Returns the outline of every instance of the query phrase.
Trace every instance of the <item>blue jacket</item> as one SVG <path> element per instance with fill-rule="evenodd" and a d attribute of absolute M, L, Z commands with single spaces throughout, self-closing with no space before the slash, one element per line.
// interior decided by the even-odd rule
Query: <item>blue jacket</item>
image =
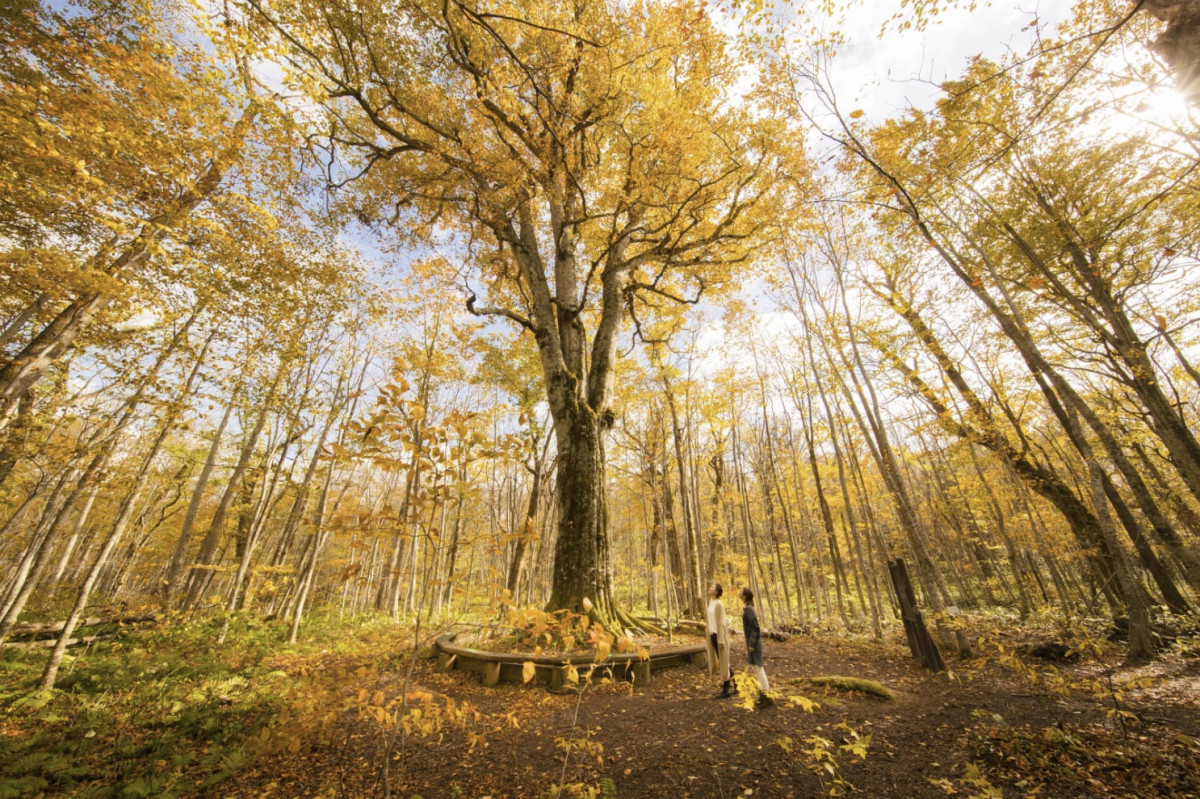
<path fill-rule="evenodd" d="M 758 620 L 753 605 L 744 605 L 742 616 L 743 630 L 746 643 L 748 660 L 751 665 L 758 666 L 764 666 L 761 632 Z"/>

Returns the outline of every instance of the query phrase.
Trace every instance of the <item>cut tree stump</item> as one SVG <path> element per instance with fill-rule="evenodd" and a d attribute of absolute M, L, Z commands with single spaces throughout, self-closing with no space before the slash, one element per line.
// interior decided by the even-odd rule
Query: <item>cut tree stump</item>
<path fill-rule="evenodd" d="M 892 584 L 901 608 L 901 614 L 911 654 L 935 672 L 946 671 L 946 666 L 938 648 L 929 633 L 917 605 L 915 594 L 903 560 L 898 558 L 887 562 Z"/>

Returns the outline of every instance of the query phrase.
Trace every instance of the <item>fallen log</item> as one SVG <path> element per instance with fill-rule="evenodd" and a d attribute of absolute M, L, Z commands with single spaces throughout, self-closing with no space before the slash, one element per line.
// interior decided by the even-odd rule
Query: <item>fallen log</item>
<path fill-rule="evenodd" d="M 61 632 L 64 627 L 64 622 L 44 622 L 40 623 L 27 623 L 14 625 L 10 633 L 10 637 L 17 638 L 48 633 Z M 155 621 L 158 617 L 154 615 L 143 615 L 141 616 L 113 617 L 112 618 L 94 617 L 83 619 L 76 626 L 80 629 L 111 624 L 128 625 Z"/>
<path fill-rule="evenodd" d="M 8 641 L 3 644 L 3 648 L 29 649 L 44 648 L 52 648 L 58 641 L 54 638 L 47 638 L 38 640 L 19 642 Z M 110 633 L 100 635 L 86 636 L 69 639 L 67 644 L 68 648 L 116 638 L 118 633 Z"/>

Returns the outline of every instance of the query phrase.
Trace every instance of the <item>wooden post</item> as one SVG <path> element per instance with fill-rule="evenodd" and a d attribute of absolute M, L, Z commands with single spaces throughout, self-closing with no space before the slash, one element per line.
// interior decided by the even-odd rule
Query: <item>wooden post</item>
<path fill-rule="evenodd" d="M 929 633 L 917 605 L 914 591 L 903 560 L 898 558 L 887 562 L 892 583 L 901 609 L 901 615 L 911 653 L 934 672 L 946 671 L 946 667 L 939 650 Z"/>
<path fill-rule="evenodd" d="M 649 685 L 651 681 L 650 661 L 640 661 L 633 664 L 631 669 L 632 681 L 635 686 L 642 686 Z"/>
<path fill-rule="evenodd" d="M 487 662 L 483 664 L 483 685 L 486 687 L 493 687 L 497 685 L 499 681 L 501 662 Z"/>
<path fill-rule="evenodd" d="M 568 666 L 564 665 L 552 667 L 551 674 L 551 689 L 554 691 L 563 691 L 567 683 L 566 675 Z"/>

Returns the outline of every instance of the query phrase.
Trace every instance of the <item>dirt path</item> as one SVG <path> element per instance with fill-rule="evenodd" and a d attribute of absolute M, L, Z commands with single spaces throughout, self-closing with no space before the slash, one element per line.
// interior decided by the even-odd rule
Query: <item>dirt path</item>
<path fill-rule="evenodd" d="M 930 797 L 985 795 L 986 779 L 1006 796 L 1127 796 L 1200 796 L 1200 749 L 1191 737 L 1200 734 L 1200 658 L 1155 665 L 1154 687 L 1124 692 L 1122 708 L 1140 713 L 1145 721 L 1128 720 L 1123 733 L 1102 704 L 1089 696 L 1062 697 L 1016 673 L 991 665 L 972 673 L 962 663 L 956 677 L 933 675 L 919 667 L 900 646 L 796 637 L 784 643 L 767 643 L 767 671 L 780 695 L 799 694 L 820 704 L 810 713 L 781 699 L 772 707 L 750 710 L 720 698 L 703 670 L 688 666 L 655 673 L 651 686 L 635 689 L 626 683 L 590 686 L 580 695 L 555 695 L 538 686 L 503 685 L 485 690 L 475 674 L 437 674 L 428 660 L 416 664 L 413 689 L 471 704 L 480 714 L 464 728 L 449 727 L 428 737 L 410 736 L 394 754 L 388 782 L 393 797 L 540 797 L 560 783 L 619 797 L 812 797 L 829 795 L 833 777 L 811 757 L 815 735 L 830 741 L 839 776 L 866 797 Z M 380 796 L 381 735 L 365 722 L 348 720 L 333 738 L 296 757 L 263 763 L 256 776 L 240 783 L 243 796 Z M 859 693 L 827 690 L 808 683 L 809 676 L 844 675 L 876 680 L 898 693 L 894 702 Z M 871 737 L 865 759 L 837 747 L 854 743 L 854 734 Z M 1070 679 L 1083 682 L 1095 676 L 1082 667 Z M 399 691 L 400 678 L 392 678 L 383 691 Z M 977 778 L 969 761 L 983 768 Z"/>

